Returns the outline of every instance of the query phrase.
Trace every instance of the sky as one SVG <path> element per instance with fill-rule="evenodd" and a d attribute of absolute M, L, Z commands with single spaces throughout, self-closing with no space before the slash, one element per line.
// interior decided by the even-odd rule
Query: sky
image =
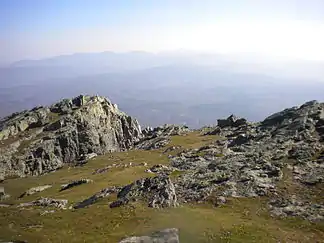
<path fill-rule="evenodd" d="M 206 52 L 227 53 L 253 53 L 265 55 L 312 60 L 324 60 L 324 0 L 318 0 L 183 0 L 91 0 L 0 0 L 0 64 L 25 59 L 38 59 L 53 56 L 83 52 L 94 52 L 111 51 L 122 52 L 138 50 L 154 52 L 183 49 Z"/>

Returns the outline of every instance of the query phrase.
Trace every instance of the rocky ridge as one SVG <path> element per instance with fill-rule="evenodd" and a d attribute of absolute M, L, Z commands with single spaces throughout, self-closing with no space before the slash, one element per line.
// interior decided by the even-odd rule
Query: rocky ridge
<path fill-rule="evenodd" d="M 249 123 L 244 119 L 239 119 L 232 116 L 224 120 L 219 120 L 220 124 L 206 134 L 217 134 L 224 138 L 209 146 L 194 150 L 183 152 L 171 159 L 171 165 L 186 172 L 179 177 L 175 183 L 177 196 L 185 202 L 190 201 L 203 201 L 212 196 L 239 197 L 249 197 L 268 196 L 278 199 L 270 204 L 271 208 L 278 215 L 283 204 L 275 201 L 285 201 L 284 205 L 292 210 L 297 210 L 289 215 L 301 216 L 308 219 L 323 219 L 324 213 L 324 204 L 311 203 L 304 195 L 291 195 L 295 197 L 294 201 L 282 197 L 277 186 L 282 179 L 285 169 L 292 171 L 294 183 L 306 185 L 310 187 L 316 186 L 323 182 L 324 168 L 323 164 L 324 136 L 323 128 L 324 116 L 324 104 L 312 100 L 299 107 L 294 107 L 272 115 L 260 123 Z M 307 205 L 301 209 L 301 205 Z"/>
<path fill-rule="evenodd" d="M 96 96 L 84 96 L 82 95 L 72 99 L 65 99 L 49 107 L 37 107 L 31 110 L 13 114 L 5 118 L 0 121 L 0 176 L 5 177 L 33 175 L 38 175 L 52 171 L 61 167 L 66 163 L 75 163 L 90 154 L 103 154 L 108 152 L 125 150 L 133 147 L 136 142 L 142 137 L 141 129 L 136 119 L 133 118 L 118 110 L 117 106 L 104 97 Z"/>

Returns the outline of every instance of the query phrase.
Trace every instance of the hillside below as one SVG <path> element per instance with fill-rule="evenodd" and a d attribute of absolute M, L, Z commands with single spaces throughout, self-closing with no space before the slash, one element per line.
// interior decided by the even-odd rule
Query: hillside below
<path fill-rule="evenodd" d="M 31 110 L 12 114 L 0 121 L 0 216 L 0 241 L 37 242 L 191 242 L 324 242 L 324 103 L 310 101 L 298 107 L 287 108 L 256 123 L 232 115 L 225 119 L 218 119 L 216 125 L 193 130 L 185 126 L 171 125 L 142 129 L 136 119 L 120 111 L 117 106 L 103 96 L 82 96 L 66 99 L 47 107 L 37 107 Z"/>

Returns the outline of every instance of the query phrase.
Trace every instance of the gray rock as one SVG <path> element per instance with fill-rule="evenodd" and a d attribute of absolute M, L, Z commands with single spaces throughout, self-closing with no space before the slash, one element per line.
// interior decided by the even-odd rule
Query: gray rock
<path fill-rule="evenodd" d="M 299 200 L 295 197 L 291 197 L 289 198 L 282 198 L 272 199 L 269 203 L 270 212 L 271 212 L 273 216 L 279 217 L 283 217 L 284 218 L 290 216 L 299 217 L 312 221 L 320 221 L 324 220 L 324 205 L 322 204 L 314 204 L 312 203 Z"/>
<path fill-rule="evenodd" d="M 159 231 L 155 232 L 150 236 L 139 236 L 141 237 L 136 236 L 127 238 L 119 242 L 122 243 L 179 243 L 178 229 L 174 228 L 169 228 L 171 229 L 166 229 Z"/>
<path fill-rule="evenodd" d="M 181 146 L 171 146 L 167 148 L 162 152 L 165 153 L 172 152 L 173 151 L 181 148 Z"/>
<path fill-rule="evenodd" d="M 177 170 L 177 169 L 173 167 L 160 164 L 157 164 L 146 170 L 146 172 L 153 173 L 169 175 L 170 174 L 174 171 Z"/>
<path fill-rule="evenodd" d="M 31 202 L 25 203 L 20 203 L 18 207 L 36 206 L 47 207 L 54 207 L 62 209 L 66 209 L 66 206 L 68 202 L 68 200 L 57 199 L 47 198 L 41 198 L 39 199 Z"/>
<path fill-rule="evenodd" d="M 220 206 L 226 204 L 227 201 L 225 197 L 221 196 L 220 196 L 216 198 L 215 206 Z"/>
<path fill-rule="evenodd" d="M 6 208 L 11 206 L 13 205 L 7 204 L 0 204 L 0 208 Z"/>
<path fill-rule="evenodd" d="M 218 119 L 217 122 L 218 127 L 222 128 L 227 127 L 236 127 L 244 125 L 247 125 L 247 120 L 243 118 L 239 118 L 233 115 L 232 115 L 225 119 Z"/>
<path fill-rule="evenodd" d="M 309 161 L 305 163 L 301 164 L 298 164 L 293 167 L 294 178 L 304 184 L 311 186 L 324 182 L 324 163 L 323 163 L 319 160 L 317 161 Z"/>
<path fill-rule="evenodd" d="M 7 199 L 11 196 L 7 194 L 6 195 L 4 187 L 0 187 L 0 201 Z"/>
<path fill-rule="evenodd" d="M 177 198 L 174 185 L 170 179 L 166 176 L 157 176 L 152 178 L 146 178 L 138 180 L 133 183 L 126 186 L 118 193 L 117 197 L 117 201 L 110 204 L 111 209 L 112 208 L 127 204 L 132 201 L 135 201 L 141 199 L 148 201 L 148 206 L 156 208 L 165 207 L 173 207 L 177 206 Z"/>
<path fill-rule="evenodd" d="M 157 137 L 146 139 L 141 141 L 136 145 L 136 149 L 150 150 L 157 149 L 164 147 L 170 142 L 170 138 L 165 136 L 160 136 L 162 137 Z"/>
<path fill-rule="evenodd" d="M 226 138 L 226 140 L 218 141 L 211 146 L 207 146 L 182 152 L 170 158 L 170 165 L 185 172 L 176 178 L 174 182 L 179 202 L 195 201 L 199 202 L 207 200 L 212 196 L 217 198 L 228 197 L 247 197 L 272 196 L 277 194 L 277 182 L 282 179 L 284 167 L 293 168 L 293 178 L 295 183 L 301 183 L 309 187 L 323 183 L 324 179 L 324 155 L 318 156 L 319 152 L 324 151 L 324 145 L 317 127 L 322 125 L 322 121 L 324 114 L 324 103 L 309 102 L 299 107 L 294 107 L 275 114 L 267 118 L 263 122 L 254 124 L 242 122 L 238 127 L 234 125 L 236 118 L 232 116 L 227 119 L 220 121 L 220 126 L 216 127 L 218 135 Z M 290 201 L 290 206 L 282 211 L 288 215 L 300 215 L 307 219 L 320 219 L 322 214 L 322 206 L 312 204 L 304 201 L 302 208 Z M 287 213 L 291 209 L 296 213 Z M 223 156 L 215 156 L 220 153 Z"/>
<path fill-rule="evenodd" d="M 6 139 L 10 138 L 13 142 L 0 149 L 0 170 L 4 176 L 14 176 L 38 175 L 59 169 L 66 163 L 75 163 L 78 161 L 86 161 L 95 155 L 103 154 L 108 152 L 125 150 L 133 147 L 136 142 L 142 137 L 141 129 L 137 121 L 131 117 L 120 111 L 108 99 L 98 96 L 80 96 L 70 100 L 64 100 L 53 105 L 51 107 L 39 108 L 15 114 L 0 121 L 0 138 L 3 142 L 10 143 Z M 15 138 L 16 135 L 24 137 L 24 143 L 19 137 Z M 30 138 L 26 139 L 27 134 L 31 134 Z M 35 134 L 36 130 L 40 133 Z"/>
<path fill-rule="evenodd" d="M 187 126 L 186 126 L 170 124 L 165 124 L 165 125 L 154 128 L 145 129 L 143 132 L 144 133 L 146 137 L 150 137 L 167 136 L 183 135 L 191 131 L 190 130 Z"/>
<path fill-rule="evenodd" d="M 34 187 L 29 189 L 20 196 L 20 198 L 24 197 L 25 196 L 33 195 L 33 194 L 41 192 L 52 187 L 52 185 L 42 185 L 44 186 L 40 186 Z"/>
<path fill-rule="evenodd" d="M 84 184 L 90 183 L 93 182 L 92 180 L 88 179 L 78 179 L 80 180 L 76 180 L 71 182 L 67 184 L 62 185 L 60 191 L 63 191 L 71 188 L 77 186 Z"/>
<path fill-rule="evenodd" d="M 170 141 L 170 136 L 180 135 L 184 135 L 191 131 L 185 126 L 173 125 L 169 124 L 165 124 L 165 125 L 158 127 L 154 128 L 148 128 L 143 130 L 144 137 L 137 143 L 136 148 L 139 149 L 149 150 L 154 149 L 158 149 L 166 146 Z"/>

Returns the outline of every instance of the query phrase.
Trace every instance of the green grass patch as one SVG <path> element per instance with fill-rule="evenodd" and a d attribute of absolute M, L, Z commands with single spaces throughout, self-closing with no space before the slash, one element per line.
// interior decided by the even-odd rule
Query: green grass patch
<path fill-rule="evenodd" d="M 110 209 L 108 205 L 115 199 L 117 195 L 111 195 L 110 197 L 103 199 L 87 208 L 76 210 L 57 210 L 52 214 L 40 215 L 45 209 L 39 207 L 22 209 L 14 206 L 9 208 L 0 208 L 0 240 L 23 240 L 36 243 L 59 242 L 116 242 L 127 236 L 149 234 L 154 231 L 172 227 L 179 228 L 181 242 L 191 243 L 206 242 L 324 242 L 324 223 L 313 223 L 295 218 L 282 220 L 270 217 L 267 207 L 267 198 L 236 198 L 228 199 L 228 203 L 219 207 L 214 207 L 212 197 L 204 204 L 183 204 L 176 208 L 156 209 L 149 208 L 141 202 L 118 208 Z M 145 169 L 156 164 L 169 164 L 168 155 L 162 153 L 166 148 L 161 149 L 149 151 L 135 150 L 124 152 L 117 152 L 96 157 L 81 167 L 72 167 L 66 166 L 58 171 L 37 177 L 17 178 L 4 181 L 1 185 L 11 197 L 2 203 L 10 203 L 17 204 L 34 200 L 40 197 L 47 197 L 69 200 L 70 205 L 85 199 L 104 188 L 115 185 L 125 185 L 144 177 L 155 176 L 145 172 Z M 184 136 L 173 136 L 171 143 L 175 146 L 180 145 L 184 148 L 197 148 L 211 143 L 216 140 L 218 136 L 201 136 L 197 131 Z M 102 174 L 93 174 L 94 170 L 113 164 L 130 164 L 128 163 L 139 164 L 145 162 L 148 166 L 137 166 L 125 168 L 113 168 Z M 85 184 L 60 192 L 60 185 L 81 178 L 93 179 L 93 183 Z M 29 188 L 50 183 L 53 187 L 39 193 L 19 199 L 20 195 Z M 295 184 L 291 184 L 291 176 L 287 171 L 284 175 L 284 182 L 281 186 L 282 193 L 287 192 L 296 192 Z M 173 171 L 170 178 L 176 178 L 185 172 L 179 171 Z M 288 185 L 292 188 L 285 189 Z"/>

